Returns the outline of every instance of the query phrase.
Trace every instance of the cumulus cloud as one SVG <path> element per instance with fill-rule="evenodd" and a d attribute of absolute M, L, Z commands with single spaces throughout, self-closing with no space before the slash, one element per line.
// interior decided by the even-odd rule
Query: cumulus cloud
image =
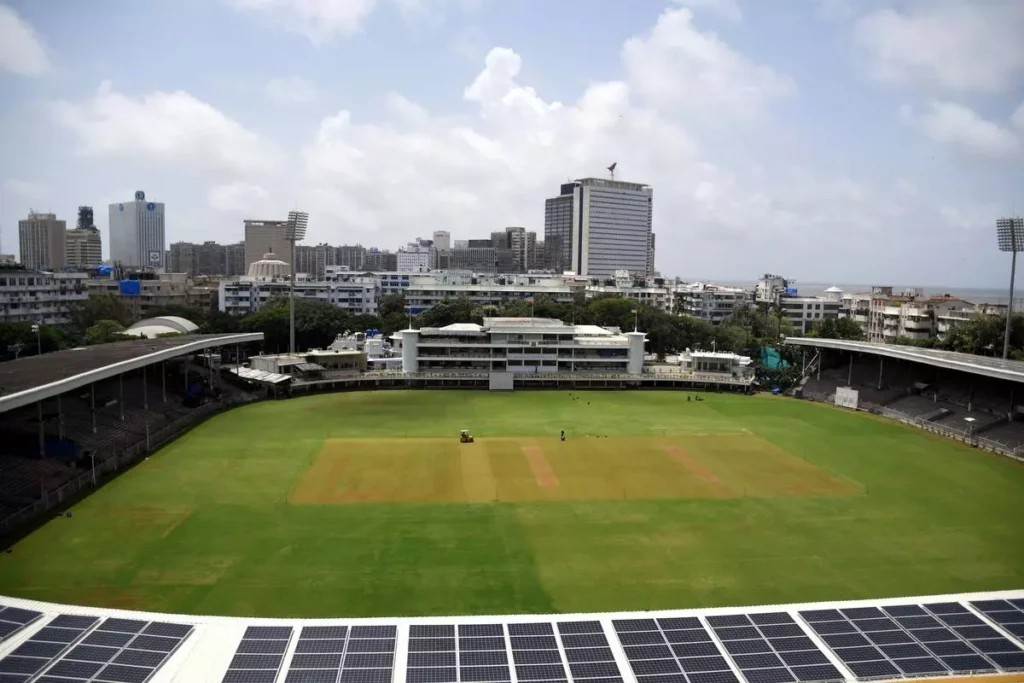
<path fill-rule="evenodd" d="M 50 67 L 48 56 L 42 42 L 31 25 L 27 22 L 12 8 L 5 5 L 0 5 L 0 69 L 22 76 L 36 76 L 47 72 Z"/>
<path fill-rule="evenodd" d="M 743 17 L 743 13 L 741 8 L 736 0 L 677 0 L 678 4 L 696 11 L 705 12 L 712 16 L 735 22 L 741 21 Z"/>
<path fill-rule="evenodd" d="M 308 104 L 317 100 L 319 95 L 317 88 L 310 82 L 298 76 L 271 79 L 266 85 L 266 91 L 273 100 L 281 104 Z"/>
<path fill-rule="evenodd" d="M 985 119 L 968 107 L 957 103 L 932 101 L 922 115 L 910 117 L 931 140 L 950 147 L 956 153 L 968 158 L 991 161 L 1010 161 L 1020 159 L 1024 150 L 1024 144 L 1019 134 L 1009 128 Z"/>
<path fill-rule="evenodd" d="M 767 65 L 755 64 L 731 48 L 715 34 L 698 30 L 694 23 L 692 10 L 685 8 L 664 11 L 649 34 L 628 40 L 623 47 L 622 56 L 629 78 L 639 94 L 658 106 L 688 109 L 692 112 L 703 112 L 716 117 L 727 111 L 729 117 L 740 118 L 760 112 L 770 102 L 796 92 L 796 85 L 793 79 Z"/>
<path fill-rule="evenodd" d="M 132 97 L 115 91 L 111 82 L 103 82 L 92 98 L 79 102 L 59 101 L 52 108 L 53 120 L 77 136 L 80 153 L 91 156 L 134 157 L 150 161 L 185 165 L 223 176 L 245 176 L 256 172 L 273 170 L 278 153 L 273 146 L 212 106 L 183 91 L 168 92 L 158 91 L 138 97 Z"/>
<path fill-rule="evenodd" d="M 236 8 L 260 13 L 268 19 L 290 31 L 304 36 L 317 46 L 339 36 L 343 37 L 351 35 L 360 29 L 363 22 L 371 13 L 377 4 L 375 0 L 227 0 Z"/>
<path fill-rule="evenodd" d="M 208 191 L 208 203 L 213 207 L 225 211 L 249 215 L 264 215 L 270 204 L 270 195 L 268 191 L 260 186 L 240 181 L 214 186 Z"/>
<path fill-rule="evenodd" d="M 904 13 L 890 8 L 872 11 L 856 22 L 854 41 L 861 53 L 867 73 L 878 80 L 899 83 L 909 83 L 928 88 L 950 91 L 999 93 L 1019 85 L 1024 79 L 1024 43 L 1020 40 L 1024 26 L 1024 3 L 1013 0 L 994 0 L 990 2 L 973 2 L 969 0 L 930 0 L 915 3 Z"/>

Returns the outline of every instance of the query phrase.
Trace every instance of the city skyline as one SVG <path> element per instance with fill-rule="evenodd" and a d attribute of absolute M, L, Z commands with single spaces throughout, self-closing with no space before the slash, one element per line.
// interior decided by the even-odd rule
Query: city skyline
<path fill-rule="evenodd" d="M 667 275 L 733 281 L 767 269 L 822 281 L 901 281 L 999 287 L 1010 264 L 993 246 L 994 219 L 1022 212 L 1014 203 L 1024 174 L 1024 4 L 951 0 L 752 2 L 748 0 L 638 0 L 629 4 L 605 2 L 582 19 L 584 30 L 566 36 L 557 26 L 581 20 L 562 6 L 538 26 L 534 3 L 302 0 L 132 3 L 94 12 L 68 0 L 40 3 L 16 0 L 0 4 L 0 43 L 18 48 L 0 52 L 0 104 L 8 114 L 0 134 L 0 227 L 4 251 L 14 251 L 17 221 L 33 208 L 71 222 L 76 205 L 109 206 L 142 187 L 169 206 L 166 241 L 237 243 L 242 218 L 282 217 L 295 205 L 311 212 L 309 244 L 366 244 L 394 250 L 417 235 L 443 230 L 462 240 L 514 225 L 543 234 L 544 201 L 566 179 L 603 175 L 603 168 L 617 161 L 616 179 L 645 182 L 657 189 L 657 268 Z M 74 37 L 93 29 L 122 36 L 119 41 L 79 41 Z M 95 222 L 110 246 L 106 215 Z"/>

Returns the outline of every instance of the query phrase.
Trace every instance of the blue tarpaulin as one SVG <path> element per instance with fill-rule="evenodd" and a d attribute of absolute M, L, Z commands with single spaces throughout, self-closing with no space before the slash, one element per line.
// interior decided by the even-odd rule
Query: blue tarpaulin
<path fill-rule="evenodd" d="M 121 280 L 119 283 L 119 288 L 121 296 L 140 296 L 141 292 L 141 285 L 139 280 Z"/>

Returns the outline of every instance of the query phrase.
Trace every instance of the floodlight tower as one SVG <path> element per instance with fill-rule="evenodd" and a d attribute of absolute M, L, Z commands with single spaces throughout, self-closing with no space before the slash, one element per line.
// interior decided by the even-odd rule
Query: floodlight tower
<path fill-rule="evenodd" d="M 1024 251 L 1024 218 L 1017 217 L 1015 218 L 1003 218 L 996 220 L 997 229 L 998 247 L 1000 251 L 1012 253 L 1010 286 L 1006 325 L 1004 334 L 1003 359 L 1008 359 L 1011 328 L 1012 312 L 1016 258 L 1016 254 L 1020 251 Z"/>
<path fill-rule="evenodd" d="M 291 261 L 291 270 L 289 300 L 289 354 L 295 354 L 294 294 L 296 271 L 296 244 L 305 238 L 310 214 L 296 210 L 289 212 L 286 227 L 285 239 L 290 243 Z"/>

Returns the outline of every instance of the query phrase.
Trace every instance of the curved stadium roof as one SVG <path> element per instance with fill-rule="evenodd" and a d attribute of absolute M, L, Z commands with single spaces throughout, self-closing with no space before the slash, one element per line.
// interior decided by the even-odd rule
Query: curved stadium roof
<path fill-rule="evenodd" d="M 198 331 L 198 326 L 187 319 L 176 316 L 160 316 L 139 321 L 127 329 L 124 334 L 128 336 L 151 338 L 164 334 L 190 334 Z"/>

